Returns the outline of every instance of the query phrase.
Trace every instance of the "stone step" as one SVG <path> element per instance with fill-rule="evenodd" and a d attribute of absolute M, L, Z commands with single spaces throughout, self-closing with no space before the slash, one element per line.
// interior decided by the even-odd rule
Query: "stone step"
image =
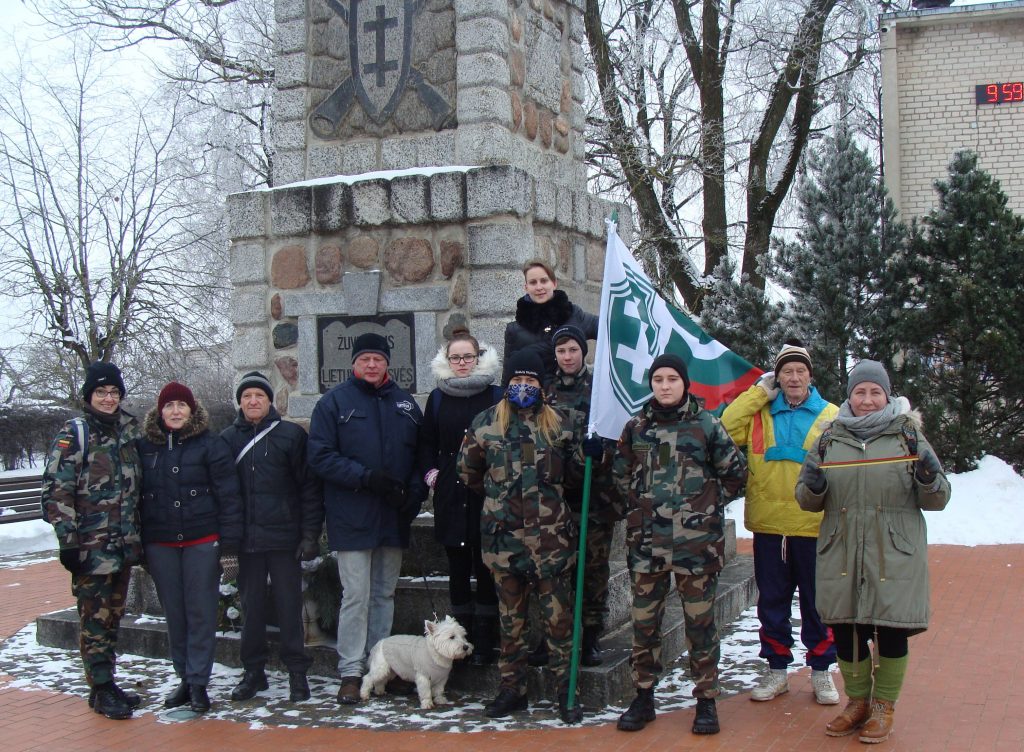
<path fill-rule="evenodd" d="M 603 664 L 598 667 L 581 669 L 579 683 L 583 705 L 589 707 L 626 704 L 633 695 L 628 663 L 631 643 L 631 625 L 623 623 L 602 638 Z M 716 605 L 716 617 L 720 630 L 755 600 L 752 556 L 740 555 L 732 558 L 721 574 Z M 158 658 L 169 656 L 165 625 L 148 614 L 129 613 L 123 618 L 119 640 L 119 652 Z M 37 641 L 43 645 L 73 650 L 78 648 L 78 618 L 74 608 L 40 616 L 37 620 Z M 453 691 L 489 699 L 496 693 L 498 684 L 497 666 L 478 667 L 459 664 L 448 682 Z M 678 599 L 673 596 L 667 609 L 663 625 L 663 662 L 667 665 L 684 652 L 683 615 Z M 323 676 L 336 676 L 337 655 L 331 644 L 309 648 L 314 663 L 309 672 Z M 555 691 L 552 674 L 545 669 L 530 668 L 528 685 L 531 699 L 554 699 Z M 239 667 L 239 633 L 219 633 L 215 661 L 228 666 Z M 271 669 L 283 669 L 275 657 L 268 663 Z M 423 624 L 420 619 L 417 629 L 408 631 L 420 632 Z M 402 611 L 396 608 L 396 621 Z M 272 648 L 271 655 L 276 656 L 276 649 Z"/>

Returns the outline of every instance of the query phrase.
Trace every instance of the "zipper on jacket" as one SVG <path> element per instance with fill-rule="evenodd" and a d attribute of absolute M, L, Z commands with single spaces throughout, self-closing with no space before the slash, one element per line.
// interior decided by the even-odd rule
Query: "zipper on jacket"
<path fill-rule="evenodd" d="M 880 581 L 886 581 L 886 575 L 884 553 L 883 525 L 882 524 L 882 505 L 876 506 L 876 522 L 878 541 L 878 551 L 880 566 Z"/>

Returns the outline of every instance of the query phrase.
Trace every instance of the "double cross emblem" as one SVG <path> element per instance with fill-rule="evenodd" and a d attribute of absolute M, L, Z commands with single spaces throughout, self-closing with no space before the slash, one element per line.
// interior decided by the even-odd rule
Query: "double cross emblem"
<path fill-rule="evenodd" d="M 437 131 L 446 126 L 454 116 L 453 108 L 438 91 L 424 79 L 422 73 L 411 65 L 413 27 L 425 0 L 348 0 L 347 5 L 341 0 L 324 0 L 327 6 L 347 24 L 351 73 L 312 113 L 310 123 L 313 131 L 322 137 L 331 137 L 357 99 L 369 118 L 379 125 L 391 118 L 404 92 L 410 86 L 430 113 L 432 125 Z"/>

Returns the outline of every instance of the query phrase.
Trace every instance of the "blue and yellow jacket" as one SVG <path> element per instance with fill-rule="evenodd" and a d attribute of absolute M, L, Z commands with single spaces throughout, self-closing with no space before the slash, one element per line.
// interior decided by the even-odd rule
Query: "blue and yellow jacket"
<path fill-rule="evenodd" d="M 802 511 L 796 501 L 794 493 L 800 469 L 807 452 L 816 445 L 822 431 L 836 416 L 839 408 L 824 400 L 812 385 L 806 402 L 794 408 L 789 406 L 781 392 L 771 401 L 763 389 L 755 385 L 744 392 L 725 409 L 721 421 L 737 445 L 746 448 L 749 473 L 747 482 L 745 508 L 745 527 L 751 532 L 793 536 L 818 537 L 822 514 Z"/>

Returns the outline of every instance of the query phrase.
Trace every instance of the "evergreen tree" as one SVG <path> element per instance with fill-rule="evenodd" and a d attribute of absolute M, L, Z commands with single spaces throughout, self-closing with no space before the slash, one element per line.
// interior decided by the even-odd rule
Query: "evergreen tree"
<path fill-rule="evenodd" d="M 950 164 L 948 180 L 936 182 L 940 202 L 913 231 L 908 255 L 902 261 L 912 306 L 899 321 L 896 338 L 904 345 L 905 358 L 900 375 L 909 396 L 924 413 L 930 436 L 942 459 L 957 472 L 972 468 L 982 454 L 991 453 L 1021 467 L 1024 459 L 1024 298 L 1018 289 L 1024 276 L 1024 220 L 1008 208 L 1008 199 L 997 181 L 978 166 L 978 156 L 968 151 L 958 153 Z"/>
<path fill-rule="evenodd" d="M 869 357 L 890 361 L 893 350 L 890 337 L 880 334 L 903 306 L 896 285 L 896 271 L 888 258 L 905 243 L 906 229 L 895 220 L 895 210 L 866 151 L 858 147 L 846 125 L 840 124 L 821 150 L 810 153 L 807 172 L 798 189 L 800 228 L 794 242 L 774 241 L 775 263 L 770 271 L 771 278 L 791 293 L 789 308 L 794 327 L 815 355 L 815 382 L 824 396 L 835 401 L 844 399 L 849 367 L 854 359 Z"/>
<path fill-rule="evenodd" d="M 737 281 L 736 276 L 737 268 L 736 263 L 726 256 L 715 269 L 710 292 L 702 309 L 700 323 L 704 330 L 751 363 L 761 368 L 768 368 L 784 341 L 788 323 L 784 304 L 769 301 L 763 291 L 750 284 L 746 274 Z"/>

